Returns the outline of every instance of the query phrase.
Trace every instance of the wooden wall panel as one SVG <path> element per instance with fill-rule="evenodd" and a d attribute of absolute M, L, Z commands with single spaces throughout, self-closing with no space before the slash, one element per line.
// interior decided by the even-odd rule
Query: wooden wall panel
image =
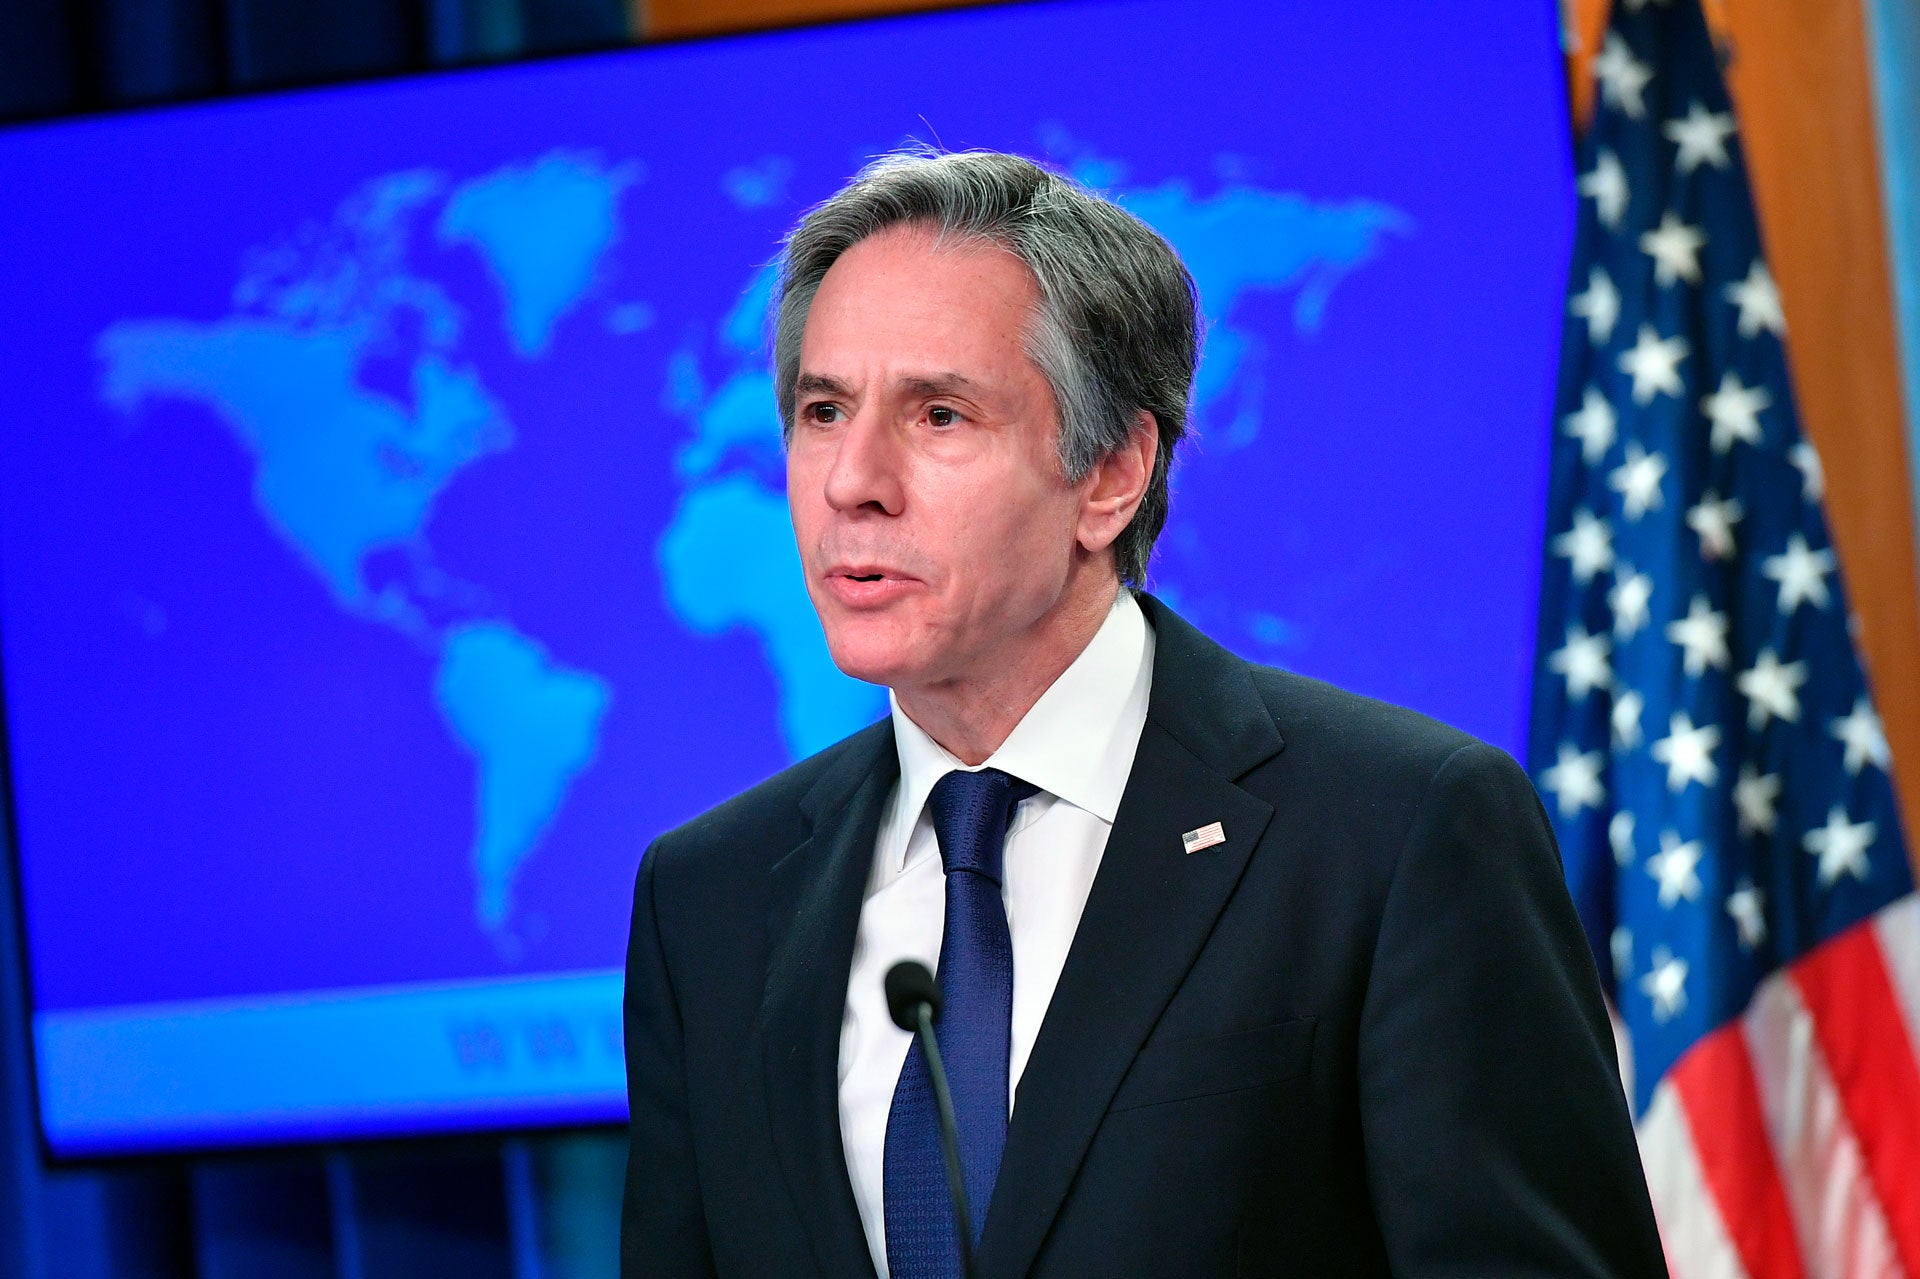
<path fill-rule="evenodd" d="M 954 7 L 981 0 L 629 0 L 636 10 L 636 28 L 652 38 L 684 36 L 790 25 L 831 19 Z"/>

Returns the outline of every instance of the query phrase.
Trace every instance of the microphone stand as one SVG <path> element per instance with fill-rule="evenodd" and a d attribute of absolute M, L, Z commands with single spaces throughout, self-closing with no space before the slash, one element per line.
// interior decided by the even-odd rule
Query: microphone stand
<path fill-rule="evenodd" d="M 915 1007 L 916 1031 L 927 1062 L 938 1114 L 944 1158 L 958 1239 L 962 1273 L 965 1279 L 972 1279 L 974 1273 L 972 1255 L 970 1214 L 959 1149 L 957 1125 L 946 1073 L 933 1030 L 933 1007 L 923 999 Z"/>

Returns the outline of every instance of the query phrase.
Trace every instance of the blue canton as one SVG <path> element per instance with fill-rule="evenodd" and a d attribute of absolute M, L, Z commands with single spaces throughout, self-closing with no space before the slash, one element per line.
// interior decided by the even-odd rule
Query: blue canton
<path fill-rule="evenodd" d="M 1764 977 L 1913 889 L 1890 781 L 1888 748 L 1852 643 L 1850 613 L 1822 510 L 1821 466 L 1797 423 L 1783 345 L 1785 322 L 1764 257 L 1730 104 L 1697 0 L 1621 0 L 1596 61 L 1597 113 L 1580 149 L 1580 209 L 1559 383 L 1529 761 L 1561 843 L 1570 886 L 1611 996 L 1630 1033 L 1636 1110 L 1691 1045 L 1741 1012 Z"/>

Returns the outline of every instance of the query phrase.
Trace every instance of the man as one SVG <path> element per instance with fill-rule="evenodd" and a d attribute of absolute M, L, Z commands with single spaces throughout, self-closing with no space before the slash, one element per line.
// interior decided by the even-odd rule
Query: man
<path fill-rule="evenodd" d="M 946 1008 L 937 1031 L 954 1090 L 978 1275 L 1662 1275 L 1664 1270 L 1596 979 L 1528 779 L 1501 753 L 1423 717 L 1236 659 L 1136 587 L 1168 510 L 1168 462 L 1184 431 L 1198 340 L 1192 282 L 1168 245 L 1127 213 L 1023 159 L 977 153 L 883 158 L 803 220 L 787 244 L 774 343 L 791 512 L 807 586 L 838 666 L 891 689 L 891 716 L 657 840 L 640 866 L 627 971 L 626 1028 L 632 1131 L 622 1239 L 626 1275 L 957 1275 L 958 1255 L 925 1059 L 887 1016 L 881 980 L 899 958 L 937 965 Z"/>

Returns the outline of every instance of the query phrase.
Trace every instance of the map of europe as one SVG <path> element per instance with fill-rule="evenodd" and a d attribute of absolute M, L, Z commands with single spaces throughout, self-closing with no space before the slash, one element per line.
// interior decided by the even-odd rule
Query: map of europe
<path fill-rule="evenodd" d="M 429 656 L 434 675 L 420 693 L 475 770 L 469 853 L 472 921 L 511 960 L 526 940 L 515 888 L 580 778 L 595 766 L 609 718 L 623 713 L 620 680 L 569 657 L 564 639 L 523 630 L 482 583 L 446 570 L 436 546 L 435 507 L 485 458 L 510 466 L 527 430 L 507 385 L 534 385 L 556 348 L 667 325 L 686 336 L 656 371 L 663 405 L 679 436 L 663 486 L 673 511 L 651 552 L 661 599 L 693 643 L 749 635 L 778 696 L 777 723 L 787 758 L 804 758 L 884 713 L 885 693 L 835 670 L 806 596 L 786 514 L 782 444 L 763 338 L 775 268 L 742 264 L 737 305 L 719 315 L 676 315 L 672 298 L 640 298 L 612 264 L 614 246 L 642 241 L 628 198 L 649 177 L 640 161 L 561 148 L 464 179 L 430 169 L 374 175 L 313 221 L 261 245 L 239 247 L 229 313 L 212 318 L 129 316 L 98 333 L 99 396 L 136 430 L 152 404 L 182 402 L 210 414 L 247 462 L 257 517 L 339 612 Z M 1167 237 L 1195 275 L 1209 334 L 1194 406 L 1209 451 L 1201 465 L 1222 466 L 1260 438 L 1266 410 L 1264 358 L 1275 332 L 1248 320 L 1248 300 L 1263 294 L 1284 298 L 1295 335 L 1316 334 L 1340 283 L 1416 228 L 1401 210 L 1366 198 L 1319 200 L 1234 177 L 1229 166 L 1139 184 L 1120 162 L 1082 153 L 1074 175 L 1108 192 Z M 782 198 L 795 166 L 777 156 L 741 163 L 717 194 L 738 211 L 761 209 Z M 1208 618 L 1212 629 L 1257 648 L 1285 650 L 1296 624 L 1248 602 Z M 1170 600 L 1189 601 L 1182 573 L 1204 547 L 1204 519 L 1163 559 L 1157 589 Z M 493 297 L 422 264 L 471 254 Z M 497 324 L 503 343 L 476 343 L 481 322 Z"/>

